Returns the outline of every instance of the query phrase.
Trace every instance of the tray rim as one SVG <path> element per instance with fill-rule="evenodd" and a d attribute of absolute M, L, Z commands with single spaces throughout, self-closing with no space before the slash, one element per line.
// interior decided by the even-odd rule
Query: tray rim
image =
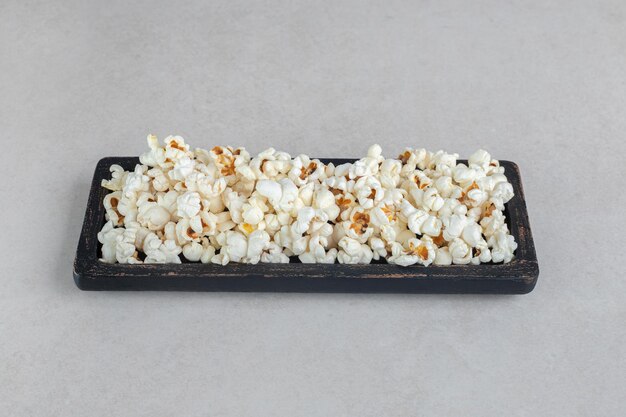
<path fill-rule="evenodd" d="M 134 167 L 139 161 L 139 157 L 106 157 L 98 160 L 92 181 L 85 215 L 74 263 L 73 274 L 76 285 L 83 290 L 166 290 L 189 291 L 262 291 L 285 292 L 369 292 L 392 293 L 483 293 L 524 294 L 532 291 L 540 274 L 526 206 L 519 168 L 514 162 L 504 160 L 500 161 L 514 189 L 515 197 L 506 204 L 510 229 L 518 244 L 514 260 L 507 264 L 497 264 L 401 267 L 384 263 L 360 265 L 290 263 L 286 264 L 230 264 L 226 266 L 196 263 L 170 264 L 107 264 L 99 260 L 97 235 L 104 215 L 103 198 L 109 191 L 101 187 L 101 180 L 110 177 L 109 167 L 116 163 L 127 169 Z M 331 162 L 338 164 L 355 161 L 351 158 L 317 158 L 325 163 Z"/>

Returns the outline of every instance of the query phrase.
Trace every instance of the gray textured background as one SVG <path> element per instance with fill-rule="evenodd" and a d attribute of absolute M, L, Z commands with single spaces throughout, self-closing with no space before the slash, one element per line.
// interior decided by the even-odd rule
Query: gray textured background
<path fill-rule="evenodd" d="M 5 0 L 0 3 L 0 193 L 2 205 L 0 220 L 0 408 L 6 416 L 279 416 L 506 416 L 624 416 L 626 405 L 624 237 L 626 194 L 626 4 L 622 1 L 421 1 L 181 2 L 73 1 L 57 2 Z M 268 146 L 319 156 L 359 156 L 371 142 L 381 142 L 390 156 L 408 145 L 455 151 L 464 156 L 483 146 L 498 158 L 516 161 L 521 167 L 542 275 L 534 292 L 525 296 L 431 296 L 165 293 L 90 293 L 77 291 L 71 278 L 72 263 L 94 165 L 104 155 L 139 155 L 147 133 L 184 135 L 193 145 L 236 144 L 257 152 Z"/>

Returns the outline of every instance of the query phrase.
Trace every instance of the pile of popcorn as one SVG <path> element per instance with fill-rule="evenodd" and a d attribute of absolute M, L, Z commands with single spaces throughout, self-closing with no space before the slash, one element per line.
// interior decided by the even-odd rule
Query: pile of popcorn
<path fill-rule="evenodd" d="M 471 155 L 467 165 L 456 162 L 459 155 L 408 148 L 396 158 L 385 158 L 379 145 L 370 146 L 366 156 L 354 162 L 336 166 L 302 155 L 292 158 L 289 154 L 270 148 L 253 157 L 245 149 L 217 146 L 210 150 L 190 148 L 180 136 L 169 136 L 162 146 L 154 135 L 147 137 L 150 150 L 142 155 L 133 172 L 128 172 L 118 165 L 111 166 L 112 179 L 102 181 L 102 186 L 111 191 L 104 199 L 107 221 L 98 235 L 102 248 L 102 261 L 110 263 L 181 263 L 181 256 L 190 261 L 225 265 L 231 262 L 252 263 L 286 263 L 296 256 L 302 263 L 323 263 L 366 264 L 383 258 L 390 264 L 406 266 L 416 264 L 427 265 L 473 264 L 511 261 L 517 246 L 505 223 L 504 206 L 513 196 L 513 189 L 504 174 L 504 168 L 485 151 L 480 150 Z"/>

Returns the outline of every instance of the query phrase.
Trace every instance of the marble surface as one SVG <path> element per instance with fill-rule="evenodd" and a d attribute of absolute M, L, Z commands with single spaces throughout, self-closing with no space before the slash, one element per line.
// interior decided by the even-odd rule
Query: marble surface
<path fill-rule="evenodd" d="M 6 416 L 503 416 L 623 416 L 626 409 L 626 318 L 624 269 L 626 113 L 626 4 L 622 1 L 348 1 L 62 1 L 0 1 L 0 135 L 2 139 L 0 244 L 0 408 Z M 479 146 L 520 165 L 541 269 L 538 287 L 526 296 L 466 296 L 149 293 L 80 292 L 72 281 L 72 264 L 94 166 L 103 155 L 139 155 L 149 131 L 162 136 L 179 133 L 195 145 L 236 144 L 257 152 L 268 146 L 319 156 L 353 156 L 362 154 L 370 143 L 380 142 L 391 156 L 407 145 L 454 151 L 466 157 Z"/>

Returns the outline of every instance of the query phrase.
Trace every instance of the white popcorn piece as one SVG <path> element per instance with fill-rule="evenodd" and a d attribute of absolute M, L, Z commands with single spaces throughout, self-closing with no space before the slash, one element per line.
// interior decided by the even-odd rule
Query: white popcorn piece
<path fill-rule="evenodd" d="M 125 225 L 124 240 L 129 243 L 133 243 L 135 247 L 139 249 L 143 246 L 143 242 L 145 238 L 151 231 L 137 222 L 133 221 Z"/>
<path fill-rule="evenodd" d="M 289 257 L 282 252 L 282 248 L 274 242 L 270 242 L 261 256 L 261 262 L 266 263 L 289 263 Z"/>
<path fill-rule="evenodd" d="M 293 207 L 294 202 L 298 196 L 298 189 L 294 182 L 288 178 L 284 178 L 279 181 L 282 191 L 280 200 L 278 204 L 275 208 L 281 211 L 290 211 Z"/>
<path fill-rule="evenodd" d="M 122 167 L 116 164 L 112 164 L 110 168 L 112 178 L 109 180 L 102 180 L 101 185 L 105 188 L 112 191 L 121 191 L 125 183 L 127 173 L 126 173 Z"/>
<path fill-rule="evenodd" d="M 385 241 L 378 237 L 374 237 L 370 239 L 369 245 L 372 251 L 373 257 L 374 260 L 384 259 L 387 255 L 387 253 Z"/>
<path fill-rule="evenodd" d="M 513 258 L 513 253 L 517 248 L 517 244 L 514 239 L 514 237 L 501 230 L 499 230 L 489 238 L 488 243 L 489 247 L 491 247 L 491 254 L 493 262 L 500 262 L 509 263 Z"/>
<path fill-rule="evenodd" d="M 311 160 L 307 155 L 300 155 L 293 159 L 291 170 L 289 172 L 289 179 L 295 184 L 299 186 L 305 185 L 308 182 L 315 181 L 321 176 L 324 171 L 324 165 L 318 160 Z"/>
<path fill-rule="evenodd" d="M 132 194 L 138 193 L 144 191 L 149 191 L 149 186 L 150 178 L 144 173 L 147 171 L 146 167 L 138 164 L 133 172 L 129 172 L 126 176 L 125 183 L 123 189 L 123 193 L 128 196 Z"/>
<path fill-rule="evenodd" d="M 463 240 L 459 238 L 456 238 L 451 241 L 448 246 L 451 257 L 454 264 L 466 264 L 470 263 L 472 256 L 472 251 L 470 246 Z"/>
<path fill-rule="evenodd" d="M 119 204 L 122 198 L 122 191 L 116 191 L 105 196 L 103 203 L 106 213 L 106 219 L 112 222 L 115 226 L 124 225 L 124 217 L 119 211 Z"/>
<path fill-rule="evenodd" d="M 316 184 L 312 182 L 309 182 L 299 188 L 298 194 L 298 198 L 296 200 L 295 204 L 295 208 L 298 209 L 304 207 L 308 207 L 312 206 L 314 188 Z"/>
<path fill-rule="evenodd" d="M 120 239 L 119 237 L 115 249 L 117 263 L 127 263 L 131 264 L 142 263 L 138 258 L 138 253 L 135 246 L 136 235 L 137 233 L 137 228 L 126 228 Z"/>
<path fill-rule="evenodd" d="M 270 238 L 268 233 L 262 230 L 256 230 L 248 236 L 247 249 L 246 256 L 244 261 L 247 263 L 256 264 L 260 261 L 261 257 L 265 249 L 269 248 Z"/>
<path fill-rule="evenodd" d="M 434 186 L 438 193 L 441 197 L 446 198 L 450 197 L 455 188 L 451 177 L 444 175 L 436 179 L 434 183 Z M 442 208 L 440 206 L 439 210 Z M 445 205 L 445 200 L 444 203 Z M 442 206 L 443 208 L 443 203 Z"/>
<path fill-rule="evenodd" d="M 357 206 L 350 211 L 349 220 L 343 222 L 343 225 L 346 236 L 356 240 L 361 243 L 365 243 L 374 232 L 373 228 L 370 224 L 370 216 L 368 212 Z"/>
<path fill-rule="evenodd" d="M 396 225 L 392 226 L 391 225 L 383 226 L 381 228 L 381 233 L 380 231 L 381 238 L 387 242 L 387 243 L 391 243 L 396 241 L 397 231 L 395 226 L 399 224 L 400 223 L 396 223 Z"/>
<path fill-rule="evenodd" d="M 408 216 L 407 221 L 408 226 L 411 232 L 418 234 L 422 234 L 424 233 L 422 229 L 423 226 L 429 218 L 434 217 L 429 215 L 425 210 L 417 209 Z M 433 224 L 432 227 L 436 227 L 436 224 Z"/>
<path fill-rule="evenodd" d="M 474 207 L 470 209 L 469 209 L 466 214 L 467 219 L 471 222 L 479 222 L 481 218 L 482 214 L 482 208 L 478 207 Z"/>
<path fill-rule="evenodd" d="M 434 265 L 444 266 L 453 264 L 452 263 L 452 257 L 451 255 L 448 247 L 439 247 L 441 248 L 437 248 L 436 253 L 435 259 L 433 262 Z"/>
<path fill-rule="evenodd" d="M 373 258 L 373 254 L 369 246 L 363 244 L 358 241 L 347 236 L 346 236 L 339 241 L 338 245 L 341 249 L 337 253 L 337 259 L 339 263 L 346 264 L 361 264 L 370 263 Z"/>
<path fill-rule="evenodd" d="M 427 188 L 424 192 L 422 199 L 422 204 L 425 209 L 431 211 L 435 212 L 442 208 L 444 203 L 444 199 L 441 196 L 440 197 L 436 188 Z"/>
<path fill-rule="evenodd" d="M 491 155 L 487 151 L 480 149 L 473 153 L 468 159 L 468 163 L 470 167 L 476 167 L 482 170 L 486 170 L 491 162 Z"/>
<path fill-rule="evenodd" d="M 401 266 L 410 266 L 418 263 L 425 266 L 429 265 L 435 260 L 436 254 L 436 247 L 433 242 L 428 236 L 421 239 L 410 238 L 406 245 L 406 249 L 398 243 L 392 244 L 392 255 L 389 259 L 389 262 Z"/>
<path fill-rule="evenodd" d="M 453 170 L 453 177 L 454 181 L 464 187 L 468 186 L 475 181 L 478 176 L 478 171 L 473 168 L 469 168 L 464 164 L 458 164 Z"/>
<path fill-rule="evenodd" d="M 208 199 L 212 201 L 217 198 L 218 202 L 222 200 L 218 198 L 227 188 L 227 181 L 223 178 L 219 178 L 213 181 L 211 181 L 210 177 L 202 175 L 197 178 L 196 184 L 197 190 L 201 196 Z"/>
<path fill-rule="evenodd" d="M 173 169 L 168 172 L 170 179 L 177 181 L 185 181 L 186 178 L 193 173 L 196 165 L 195 161 L 186 156 L 183 156 L 175 162 Z"/>
<path fill-rule="evenodd" d="M 451 241 L 456 238 L 460 237 L 468 221 L 465 215 L 457 214 L 453 214 L 449 216 L 444 218 L 442 222 L 443 226 L 443 238 L 447 241 Z"/>
<path fill-rule="evenodd" d="M 179 193 L 171 189 L 170 191 L 159 193 L 157 195 L 156 201 L 158 205 L 164 208 L 170 212 L 170 215 L 173 216 L 177 215 L 177 200 L 179 196 Z"/>
<path fill-rule="evenodd" d="M 354 186 L 354 193 L 360 206 L 365 209 L 370 209 L 380 202 L 381 202 L 384 197 L 384 191 L 380 182 L 372 176 L 364 176 L 357 180 Z"/>
<path fill-rule="evenodd" d="M 102 245 L 102 256 L 100 260 L 107 263 L 116 263 L 116 248 L 118 241 L 118 237 L 121 241 L 125 228 L 115 228 L 115 225 L 110 219 L 103 227 L 97 236 L 98 240 Z"/>
<path fill-rule="evenodd" d="M 210 242 L 207 238 L 203 238 L 202 241 L 202 253 L 200 258 L 200 262 L 205 264 L 210 263 L 212 259 L 215 255 L 216 250 L 215 247 L 210 244 Z"/>
<path fill-rule="evenodd" d="M 276 181 L 265 179 L 258 181 L 256 185 L 256 189 L 259 194 L 267 198 L 271 205 L 275 207 L 279 207 L 282 195 L 282 189 L 281 184 Z"/>
<path fill-rule="evenodd" d="M 248 248 L 248 242 L 245 235 L 236 231 L 227 231 L 222 233 L 217 237 L 221 247 L 219 255 L 215 255 L 220 256 L 221 262 L 240 262 L 246 257 Z"/>
<path fill-rule="evenodd" d="M 455 153 L 453 154 L 449 154 L 443 151 L 438 151 L 431 156 L 430 160 L 429 165 L 434 166 L 434 170 L 446 176 L 450 176 L 452 172 L 452 169 L 456 166 L 459 155 Z"/>
<path fill-rule="evenodd" d="M 385 159 L 380 166 L 380 181 L 383 188 L 388 189 L 393 189 L 397 187 L 400 181 L 400 175 L 402 168 L 402 162 L 394 159 Z"/>
<path fill-rule="evenodd" d="M 491 200 L 499 203 L 498 206 L 503 208 L 503 205 L 512 199 L 514 195 L 513 188 L 511 184 L 507 182 L 498 182 L 494 187 L 493 191 L 491 194 Z"/>
<path fill-rule="evenodd" d="M 254 226 L 259 224 L 264 218 L 264 213 L 262 209 L 256 206 L 247 203 L 242 206 L 242 213 L 243 221 L 246 223 Z"/>
<path fill-rule="evenodd" d="M 304 252 L 298 256 L 299 260 L 303 263 L 318 263 L 331 264 L 336 261 L 338 252 L 336 248 L 334 248 L 326 252 L 322 246 L 318 246 L 318 252 L 310 251 Z"/>
<path fill-rule="evenodd" d="M 170 180 L 163 172 L 160 168 L 152 168 L 145 173 L 152 179 L 151 183 L 153 187 L 156 191 L 160 191 L 163 192 L 168 190 L 170 186 Z"/>
<path fill-rule="evenodd" d="M 182 263 L 178 255 L 182 252 L 182 248 L 176 244 L 173 240 L 167 240 L 163 242 L 155 233 L 150 233 L 145 237 L 143 247 L 143 252 L 147 255 L 143 263 Z"/>
<path fill-rule="evenodd" d="M 185 142 L 183 138 L 179 136 L 168 136 L 165 140 L 165 152 L 166 160 L 168 159 L 173 161 L 177 161 L 191 156 L 189 152 L 189 145 L 185 144 Z"/>
<path fill-rule="evenodd" d="M 482 233 L 488 238 L 490 237 L 502 229 L 506 233 L 508 229 L 505 222 L 505 218 L 502 212 L 498 209 L 490 211 L 489 215 L 485 217 L 481 220 L 480 224 L 482 228 Z"/>
<path fill-rule="evenodd" d="M 197 217 L 192 221 L 186 218 L 183 218 L 178 221 L 175 226 L 176 241 L 182 245 L 188 242 L 193 241 L 198 241 L 203 233 L 203 228 L 201 222 L 197 222 Z"/>
<path fill-rule="evenodd" d="M 165 149 L 160 146 L 157 137 L 154 135 L 148 135 L 147 140 L 150 150 L 140 156 L 140 160 L 141 164 L 152 167 L 163 166 L 166 160 Z"/>
<path fill-rule="evenodd" d="M 488 244 L 484 239 L 480 239 L 482 240 L 473 248 L 473 256 L 471 260 L 471 264 L 477 265 L 481 263 L 487 263 L 492 261 L 492 257 L 490 247 L 489 249 Z"/>
<path fill-rule="evenodd" d="M 327 189 L 319 187 L 315 192 L 313 196 L 313 208 L 323 211 L 329 219 L 336 219 L 340 212 L 340 207 L 336 204 L 335 197 L 332 192 Z"/>
<path fill-rule="evenodd" d="M 483 241 L 482 236 L 482 232 L 481 227 L 476 223 L 472 222 L 465 225 L 461 235 L 464 241 L 472 248 L 478 247 L 479 242 Z"/>
<path fill-rule="evenodd" d="M 171 215 L 169 211 L 155 202 L 147 202 L 139 207 L 137 217 L 137 221 L 143 226 L 152 231 L 162 230 L 171 219 Z"/>
<path fill-rule="evenodd" d="M 237 223 L 232 220 L 231 213 L 227 211 L 223 211 L 216 215 L 217 232 L 224 232 L 233 228 L 237 227 Z"/>
<path fill-rule="evenodd" d="M 197 242 L 191 242 L 182 247 L 182 253 L 186 259 L 192 262 L 197 262 L 201 259 L 203 252 L 203 248 L 201 244 Z"/>
<path fill-rule="evenodd" d="M 200 195 L 196 192 L 187 192 L 177 197 L 177 214 L 182 218 L 190 218 L 195 216 L 199 213 L 201 206 L 201 200 Z"/>
<path fill-rule="evenodd" d="M 427 235 L 433 237 L 439 236 L 441 232 L 442 226 L 442 220 L 438 219 L 435 215 L 428 215 L 421 227 L 422 234 Z"/>

